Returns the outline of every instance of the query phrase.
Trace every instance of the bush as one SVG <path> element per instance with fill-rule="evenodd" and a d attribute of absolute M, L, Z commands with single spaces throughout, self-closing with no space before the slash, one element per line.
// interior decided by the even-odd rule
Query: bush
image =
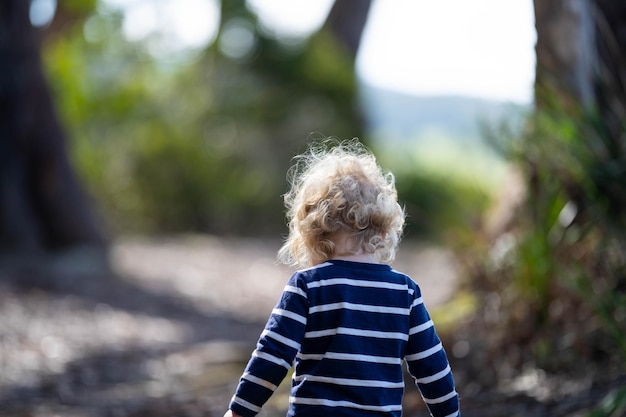
<path fill-rule="evenodd" d="M 286 190 L 285 174 L 292 157 L 302 149 L 315 130 L 342 138 L 360 137 L 360 121 L 356 110 L 354 68 L 329 37 L 322 33 L 297 48 L 289 48 L 262 34 L 259 25 L 252 25 L 258 46 L 250 59 L 238 61 L 222 55 L 214 44 L 188 62 L 162 62 L 150 55 L 149 43 L 132 43 L 123 38 L 121 16 L 102 7 L 88 19 L 86 27 L 98 28 L 98 36 L 85 37 L 80 27 L 46 44 L 44 60 L 62 119 L 68 130 L 72 158 L 113 234 L 198 232 L 248 235 L 271 234 L 275 236 L 285 231 L 282 195 Z"/>
<path fill-rule="evenodd" d="M 429 240 L 437 243 L 457 245 L 459 241 L 464 241 L 478 230 L 485 212 L 490 205 L 504 169 L 500 160 L 493 159 L 492 155 L 475 143 L 471 145 L 471 151 L 452 138 L 432 138 L 436 144 L 417 141 L 413 143 L 400 143 L 386 142 L 375 145 L 374 149 L 384 169 L 394 172 L 400 203 L 406 207 L 407 219 L 405 237 L 409 239 Z"/>
<path fill-rule="evenodd" d="M 482 336 L 485 349 L 501 358 L 497 362 L 487 361 L 494 375 L 502 377 L 521 371 L 528 366 L 535 366 L 551 372 L 586 378 L 610 379 L 623 370 L 626 347 L 626 208 L 622 196 L 626 195 L 625 169 L 626 147 L 614 145 L 620 141 L 603 128 L 598 116 L 592 113 L 574 114 L 557 109 L 535 113 L 529 120 L 523 137 L 506 137 L 509 145 L 501 147 L 521 171 L 527 197 L 511 216 L 513 222 L 494 236 L 476 235 L 472 243 L 459 249 L 464 258 L 471 286 L 477 298 L 494 302 L 485 302 L 475 315 L 471 330 Z"/>

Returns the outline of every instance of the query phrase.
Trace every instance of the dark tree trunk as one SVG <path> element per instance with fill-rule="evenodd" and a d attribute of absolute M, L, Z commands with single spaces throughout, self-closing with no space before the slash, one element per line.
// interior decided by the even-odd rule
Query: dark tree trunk
<path fill-rule="evenodd" d="M 64 134 L 56 114 L 41 66 L 38 34 L 29 21 L 29 2 L 22 0 L 3 0 L 0 4 L 0 251 L 31 251 L 62 248 L 82 244 L 104 244 L 103 232 L 92 212 L 87 199 L 69 162 L 66 151 Z"/>
<path fill-rule="evenodd" d="M 363 31 L 367 22 L 368 17 L 371 4 L 371 0 L 336 0 L 334 3 L 325 23 L 326 28 L 330 30 L 338 41 L 345 47 L 347 52 L 351 55 L 352 60 L 355 61 L 362 37 Z"/>
<path fill-rule="evenodd" d="M 626 139 L 621 136 L 626 120 L 626 2 L 611 0 L 596 0 L 595 4 L 596 8 L 595 18 L 597 31 L 596 42 L 598 53 L 598 77 L 595 84 L 596 105 L 610 134 L 616 140 L 615 147 L 625 147 L 626 143 L 618 144 Z"/>
<path fill-rule="evenodd" d="M 537 34 L 536 57 L 535 101 L 538 107 L 543 107 L 551 95 L 556 94 L 563 103 L 575 105 L 580 103 L 587 107 L 594 102 L 593 81 L 594 69 L 597 63 L 596 52 L 594 43 L 595 31 L 593 20 L 592 6 L 589 0 L 534 0 L 535 21 Z"/>
<path fill-rule="evenodd" d="M 603 107 L 626 102 L 626 2 L 611 0 L 534 0 L 534 5 L 537 36 L 536 53 L 537 57 L 535 99 L 539 107 L 545 104 L 546 96 L 542 93 L 546 91 L 556 95 L 566 103 L 571 102 L 587 108 L 598 107 L 602 113 Z"/>

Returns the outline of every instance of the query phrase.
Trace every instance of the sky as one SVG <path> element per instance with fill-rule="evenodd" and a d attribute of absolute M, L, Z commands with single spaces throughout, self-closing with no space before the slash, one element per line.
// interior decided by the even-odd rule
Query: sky
<path fill-rule="evenodd" d="M 531 103 L 535 64 L 534 45 L 536 39 L 532 0 L 374 0 L 357 60 L 357 72 L 365 82 L 379 86 L 421 95 L 464 95 L 522 103 Z M 332 0 L 248 0 L 267 24 L 287 33 L 317 29 L 332 5 Z"/>
<path fill-rule="evenodd" d="M 464 95 L 526 104 L 531 102 L 535 63 L 534 46 L 536 38 L 531 0 L 374 0 L 357 60 L 357 73 L 362 82 L 399 91 L 420 95 Z M 125 27 L 127 35 L 133 39 L 139 39 L 158 29 L 170 34 L 178 47 L 200 47 L 213 40 L 219 16 L 217 2 L 213 0 L 105 0 L 126 10 Z M 332 5 L 333 0 L 248 0 L 249 5 L 258 13 L 261 21 L 267 28 L 281 36 L 304 37 L 320 27 Z"/>
<path fill-rule="evenodd" d="M 372 83 L 398 89 L 406 89 L 422 95 L 443 94 L 462 94 L 525 103 L 531 102 L 535 67 L 535 33 L 532 0 L 439 0 L 435 1 L 415 0 L 377 0 L 374 4 L 363 41 L 363 48 L 357 62 L 360 74 Z"/>

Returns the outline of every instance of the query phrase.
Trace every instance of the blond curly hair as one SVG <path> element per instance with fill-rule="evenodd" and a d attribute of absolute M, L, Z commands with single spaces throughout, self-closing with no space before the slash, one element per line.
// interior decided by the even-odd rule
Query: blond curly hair
<path fill-rule="evenodd" d="M 342 142 L 332 139 L 310 144 L 308 151 L 294 158 L 295 163 L 287 173 L 290 189 L 284 196 L 289 234 L 278 254 L 278 261 L 294 266 L 308 267 L 333 258 L 336 246 L 334 239 L 340 234 L 347 235 L 354 244 L 353 253 L 361 251 L 372 254 L 378 262 L 388 263 L 394 260 L 404 225 L 405 217 L 404 209 L 398 204 L 394 175 L 390 172 L 383 172 L 372 153 L 356 139 Z"/>

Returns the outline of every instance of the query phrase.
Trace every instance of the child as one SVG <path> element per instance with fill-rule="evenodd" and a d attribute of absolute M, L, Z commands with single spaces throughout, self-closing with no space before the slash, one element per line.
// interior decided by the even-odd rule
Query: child
<path fill-rule="evenodd" d="M 296 158 L 296 163 L 289 172 L 291 188 L 285 197 L 290 234 L 279 252 L 279 261 L 307 268 L 298 271 L 291 277 L 269 319 L 242 377 L 225 417 L 255 417 L 286 375 L 295 359 L 295 371 L 292 379 L 288 416 L 304 417 L 377 416 L 401 416 L 403 389 L 402 360 L 406 362 L 433 417 L 460 417 L 459 403 L 447 357 L 423 303 L 419 287 L 407 276 L 392 269 L 387 263 L 393 261 L 404 223 L 404 212 L 398 203 L 393 174 L 383 173 L 372 154 L 357 141 L 313 145 L 307 153 Z"/>

